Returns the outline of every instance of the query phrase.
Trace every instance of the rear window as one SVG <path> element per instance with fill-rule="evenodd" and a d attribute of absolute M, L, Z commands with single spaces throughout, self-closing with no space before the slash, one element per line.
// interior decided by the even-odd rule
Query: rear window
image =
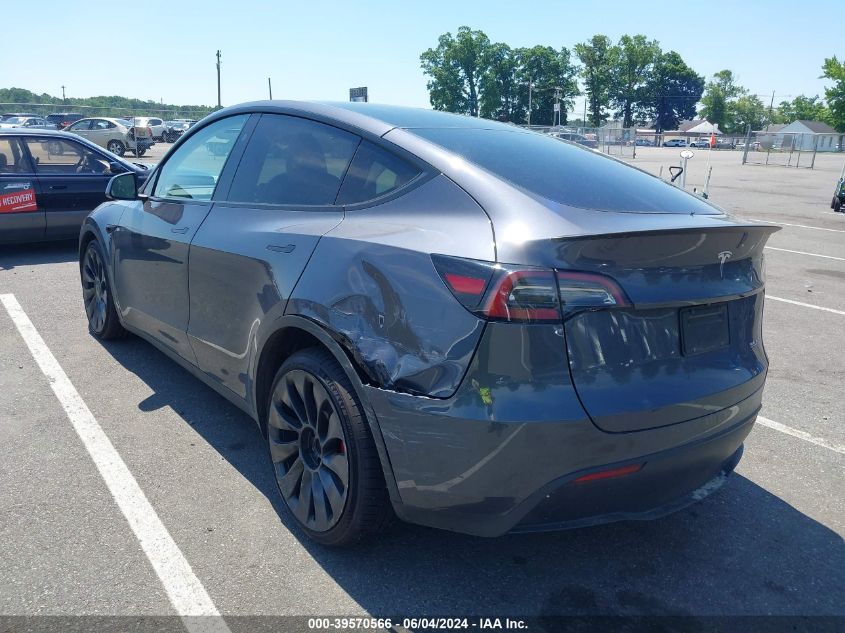
<path fill-rule="evenodd" d="M 375 199 L 393 192 L 407 184 L 420 173 L 418 169 L 393 154 L 364 140 L 358 149 L 345 177 L 337 199 L 337 204 L 354 204 Z"/>
<path fill-rule="evenodd" d="M 438 129 L 413 129 L 408 131 L 426 139 L 529 192 L 561 204 L 581 208 L 608 211 L 651 213 L 704 214 L 720 214 L 717 209 L 671 185 L 631 167 L 593 151 L 540 134 L 515 130 L 454 128 Z"/>

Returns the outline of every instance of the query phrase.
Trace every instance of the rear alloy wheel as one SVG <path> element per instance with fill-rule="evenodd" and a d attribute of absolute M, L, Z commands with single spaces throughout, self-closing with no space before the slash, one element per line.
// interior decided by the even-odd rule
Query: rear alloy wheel
<path fill-rule="evenodd" d="M 383 528 L 392 513 L 374 441 L 348 378 L 331 354 L 322 349 L 307 349 L 295 354 L 284 363 L 276 375 L 268 404 L 267 431 L 270 453 L 279 489 L 287 507 L 310 538 L 325 545 L 347 545 Z"/>
<path fill-rule="evenodd" d="M 112 140 L 107 143 L 107 150 L 114 154 L 118 156 L 123 156 L 125 152 L 125 147 L 123 143 L 117 140 Z"/>
<path fill-rule="evenodd" d="M 88 321 L 89 331 L 97 338 L 102 340 L 122 337 L 126 335 L 126 331 L 120 323 L 113 301 L 105 265 L 105 261 L 99 244 L 95 239 L 89 242 L 82 260 L 80 268 L 84 304 Z"/>

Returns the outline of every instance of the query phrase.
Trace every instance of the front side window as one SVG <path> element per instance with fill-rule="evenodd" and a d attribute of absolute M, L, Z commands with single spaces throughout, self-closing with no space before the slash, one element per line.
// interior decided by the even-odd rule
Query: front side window
<path fill-rule="evenodd" d="M 360 141 L 358 136 L 328 125 L 292 116 L 264 114 L 257 126 L 237 170 L 227 200 L 235 202 L 281 205 L 333 205 L 343 177 Z"/>
<path fill-rule="evenodd" d="M 109 172 L 110 166 L 105 158 L 86 147 L 74 142 L 63 139 L 51 138 L 26 138 L 25 142 L 34 161 L 36 173 L 46 175 L 73 174 L 101 175 Z"/>
<path fill-rule="evenodd" d="M 421 172 L 417 168 L 391 153 L 367 141 L 363 140 L 350 166 L 337 199 L 337 204 L 353 204 L 372 200 L 388 194 L 402 187 L 415 178 Z"/>
<path fill-rule="evenodd" d="M 219 120 L 207 126 L 189 138 L 168 160 L 161 168 L 153 193 L 153 197 L 197 200 L 211 200 L 221 172 L 249 115 L 238 115 Z"/>

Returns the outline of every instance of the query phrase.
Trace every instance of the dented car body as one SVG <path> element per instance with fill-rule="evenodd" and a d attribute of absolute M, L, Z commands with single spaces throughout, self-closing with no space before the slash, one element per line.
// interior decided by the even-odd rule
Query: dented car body
<path fill-rule="evenodd" d="M 81 232 L 81 253 L 93 239 L 101 245 L 121 325 L 149 341 L 258 421 L 264 432 L 272 377 L 288 355 L 314 345 L 331 353 L 349 377 L 372 432 L 393 510 L 404 520 L 483 536 L 661 516 L 708 495 L 733 471 L 760 406 L 767 367 L 762 335 L 764 244 L 776 227 L 743 223 L 700 200 L 614 159 L 507 125 L 443 113 L 358 103 L 320 104 L 275 101 L 246 104 L 221 110 L 187 131 L 148 180 L 138 200 L 107 202 L 89 216 Z"/>

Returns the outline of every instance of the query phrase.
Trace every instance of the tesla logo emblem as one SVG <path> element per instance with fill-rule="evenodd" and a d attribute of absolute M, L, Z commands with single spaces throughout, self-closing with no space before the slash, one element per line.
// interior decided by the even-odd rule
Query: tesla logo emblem
<path fill-rule="evenodd" d="M 720 263 L 720 277 L 724 278 L 723 277 L 723 269 L 725 262 L 731 258 L 733 254 L 731 251 L 721 251 L 717 256 Z"/>

